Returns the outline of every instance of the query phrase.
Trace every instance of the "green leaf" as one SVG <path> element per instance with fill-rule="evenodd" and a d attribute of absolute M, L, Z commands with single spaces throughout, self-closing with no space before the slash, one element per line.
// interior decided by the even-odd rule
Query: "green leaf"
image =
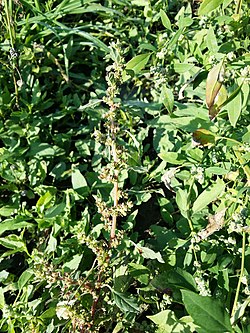
<path fill-rule="evenodd" d="M 216 182 L 204 190 L 198 197 L 195 201 L 193 205 L 193 213 L 197 213 L 198 212 L 204 208 L 213 201 L 217 199 L 220 194 L 225 191 L 225 186 L 224 182 L 220 179 L 219 178 Z"/>
<path fill-rule="evenodd" d="M 223 3 L 224 0 L 203 0 L 200 7 L 198 11 L 198 15 L 205 15 L 209 13 Z"/>
<path fill-rule="evenodd" d="M 242 95 L 240 91 L 226 106 L 225 109 L 227 110 L 228 114 L 229 120 L 232 126 L 235 127 L 238 120 L 240 116 L 242 109 Z M 235 91 L 237 88 L 238 87 L 235 87 Z"/>
<path fill-rule="evenodd" d="M 179 189 L 176 194 L 176 202 L 179 208 L 182 212 L 186 212 L 188 208 L 188 194 L 186 190 L 180 189 Z"/>
<path fill-rule="evenodd" d="M 120 309 L 121 310 L 126 313 L 127 312 L 135 312 L 135 313 L 139 312 L 139 307 L 134 298 L 128 296 L 127 294 L 118 292 L 113 289 L 111 289 L 114 300 L 116 304 Z"/>
<path fill-rule="evenodd" d="M 0 287 L 0 310 L 2 310 L 4 308 L 5 304 L 4 292 L 2 287 Z"/>
<path fill-rule="evenodd" d="M 149 274 L 150 272 L 148 268 L 140 264 L 133 263 L 129 263 L 131 264 L 128 264 L 129 272 L 134 279 L 139 281 L 140 282 L 144 284 L 148 284 L 149 278 Z"/>
<path fill-rule="evenodd" d="M 4 233 L 6 231 L 15 230 L 27 227 L 34 227 L 34 224 L 28 222 L 22 221 L 19 222 L 14 220 L 15 219 L 9 219 L 0 223 L 0 235 Z"/>
<path fill-rule="evenodd" d="M 219 301 L 207 296 L 202 296 L 188 290 L 181 290 L 183 300 L 185 307 L 187 311 L 193 319 L 195 324 L 201 327 L 196 329 L 200 333 L 215 333 L 232 332 L 232 327 L 230 323 L 230 319 L 229 315 L 225 310 L 225 306 Z"/>
<path fill-rule="evenodd" d="M 192 275 L 186 271 L 181 269 L 182 268 L 177 267 L 176 269 L 172 269 L 160 274 L 154 278 L 151 282 L 151 283 L 156 289 L 164 291 L 165 289 L 169 288 L 178 289 L 182 289 L 184 288 L 190 290 L 196 291 L 196 283 Z"/>
<path fill-rule="evenodd" d="M 23 288 L 28 282 L 34 274 L 34 272 L 32 270 L 28 269 L 24 271 L 21 275 L 18 280 L 18 288 L 19 290 L 23 289 Z"/>
<path fill-rule="evenodd" d="M 136 56 L 129 61 L 126 65 L 126 69 L 134 71 L 135 74 L 138 74 L 146 65 L 151 55 L 151 53 L 145 53 L 147 54 L 143 54 Z"/>
<path fill-rule="evenodd" d="M 63 266 L 63 267 L 68 269 L 71 270 L 76 270 L 79 266 L 82 259 L 83 255 L 81 255 L 77 254 L 73 256 L 72 260 L 69 260 L 71 261 L 65 263 Z"/>
<path fill-rule="evenodd" d="M 171 89 L 169 89 L 164 85 L 163 87 L 162 85 L 160 97 L 160 102 L 163 103 L 169 113 L 171 113 L 173 109 L 174 103 L 174 96 Z"/>
<path fill-rule="evenodd" d="M 157 262 L 164 263 L 164 261 L 160 253 L 161 252 L 156 252 L 149 248 L 138 245 L 135 246 L 138 248 L 138 249 L 141 255 L 146 259 L 150 259 L 154 260 L 155 259 L 159 261 Z"/>
<path fill-rule="evenodd" d="M 89 190 L 88 185 L 86 181 L 84 176 L 81 173 L 79 169 L 73 169 L 72 172 L 71 176 L 72 186 L 74 190 L 78 193 L 83 196 L 85 196 L 88 194 Z"/>
<path fill-rule="evenodd" d="M 171 24 L 171 23 L 166 13 L 161 9 L 160 10 L 160 15 L 163 26 L 167 29 L 171 31 L 172 31 Z"/>
<path fill-rule="evenodd" d="M 0 238 L 0 244 L 5 247 L 11 249 L 12 249 L 19 252 L 24 252 L 28 253 L 26 246 L 23 240 L 19 237 L 16 235 L 12 234 L 10 235 L 9 235 L 4 238 Z"/>
<path fill-rule="evenodd" d="M 45 207 L 45 206 L 49 204 L 54 197 L 55 193 L 54 195 L 53 191 L 47 191 L 46 193 L 39 198 L 36 204 L 36 207 L 39 208 Z"/>
<path fill-rule="evenodd" d="M 59 204 L 49 208 L 50 209 L 46 210 L 45 215 L 46 218 L 52 218 L 56 216 L 61 214 L 64 210 L 66 206 L 67 205 L 63 202 Z"/>
<path fill-rule="evenodd" d="M 218 46 L 215 34 L 214 35 L 214 30 L 212 26 L 212 24 L 209 29 L 207 34 L 206 39 L 207 46 L 210 52 L 210 53 L 214 54 L 217 53 L 218 49 Z"/>
<path fill-rule="evenodd" d="M 56 308 L 52 307 L 50 307 L 50 308 L 44 311 L 39 318 L 44 319 L 46 319 L 55 318 L 56 314 Z"/>
<path fill-rule="evenodd" d="M 159 156 L 162 160 L 167 162 L 171 164 L 175 164 L 177 165 L 181 164 L 185 161 L 182 156 L 182 155 L 176 152 L 163 152 L 157 155 L 159 155 Z"/>

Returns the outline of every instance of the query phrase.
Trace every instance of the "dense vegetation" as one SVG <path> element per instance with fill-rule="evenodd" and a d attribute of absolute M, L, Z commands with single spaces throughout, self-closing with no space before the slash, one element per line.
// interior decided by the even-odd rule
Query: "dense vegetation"
<path fill-rule="evenodd" d="M 0 0 L 0 178 L 0 311 L 0 332 L 47 332 L 127 332 L 190 333 L 250 332 L 250 250 L 249 246 L 250 124 L 249 80 L 250 74 L 250 0 L 206 0 L 200 1 L 156 0 L 46 0 Z"/>

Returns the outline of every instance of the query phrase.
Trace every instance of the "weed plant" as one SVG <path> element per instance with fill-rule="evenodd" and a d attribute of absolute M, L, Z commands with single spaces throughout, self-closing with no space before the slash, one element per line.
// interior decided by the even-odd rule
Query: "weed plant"
<path fill-rule="evenodd" d="M 166 1 L 162 0 L 103 0 L 46 0 L 0 0 L 0 7 L 0 189 L 0 332 L 13 333 L 58 332 L 196 333 L 250 333 L 249 198 L 250 172 L 250 124 L 249 81 L 250 75 L 249 0 Z"/>

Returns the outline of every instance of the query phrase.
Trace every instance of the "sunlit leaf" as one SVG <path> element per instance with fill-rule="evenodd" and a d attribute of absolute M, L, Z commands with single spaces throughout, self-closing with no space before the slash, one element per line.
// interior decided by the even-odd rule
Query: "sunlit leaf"
<path fill-rule="evenodd" d="M 223 3 L 224 0 L 203 0 L 198 11 L 198 14 L 201 15 L 205 15 L 209 13 Z"/>
<path fill-rule="evenodd" d="M 193 319 L 195 324 L 201 327 L 196 330 L 200 333 L 216 333 L 220 332 L 223 333 L 233 332 L 232 327 L 230 323 L 230 318 L 228 313 L 225 308 L 224 304 L 218 300 L 208 296 L 202 296 L 195 293 L 191 291 L 185 290 L 181 290 L 183 300 L 185 307 L 187 311 Z"/>
<path fill-rule="evenodd" d="M 144 54 L 138 55 L 133 58 L 126 64 L 126 68 L 127 70 L 131 70 L 136 74 L 140 73 L 140 72 L 147 64 L 151 55 L 150 53 L 148 53 Z"/>
<path fill-rule="evenodd" d="M 224 192 L 225 188 L 225 183 L 220 179 L 217 180 L 217 181 L 210 186 L 205 189 L 198 197 L 195 201 L 192 208 L 193 212 L 194 213 L 198 212 L 204 208 L 213 201 L 215 200 Z"/>

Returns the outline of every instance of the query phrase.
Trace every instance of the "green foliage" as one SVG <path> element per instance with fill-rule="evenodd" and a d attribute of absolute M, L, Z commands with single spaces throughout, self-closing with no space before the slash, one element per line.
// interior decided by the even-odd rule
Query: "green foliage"
<path fill-rule="evenodd" d="M 202 332 L 249 332 L 250 276 L 249 256 L 250 108 L 249 1 L 213 0 L 196 1 L 104 0 L 25 1 L 1 0 L 0 5 L 0 143 L 0 313 L 0 332 L 43 332 L 47 333 L 72 332 L 159 332 Z"/>

